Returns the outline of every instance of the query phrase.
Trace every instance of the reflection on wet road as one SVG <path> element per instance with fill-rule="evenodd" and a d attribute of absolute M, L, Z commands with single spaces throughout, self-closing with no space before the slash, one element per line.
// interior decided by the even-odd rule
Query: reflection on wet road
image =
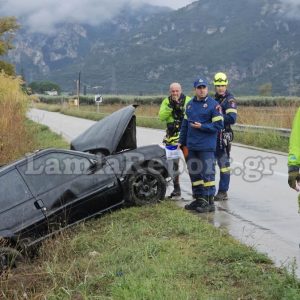
<path fill-rule="evenodd" d="M 266 152 L 239 146 L 232 146 L 232 172 L 229 196 L 229 201 L 221 203 L 216 203 L 217 209 L 215 213 L 200 215 L 217 227 L 227 229 L 230 234 L 246 244 L 254 247 L 260 251 L 268 254 L 278 266 L 291 264 L 295 260 L 298 267 L 296 273 L 300 278 L 300 251 L 299 247 L 300 239 L 300 218 L 297 205 L 297 193 L 289 188 L 287 182 L 287 156 L 283 154 Z M 91 121 L 33 109 L 30 113 L 30 118 L 48 126 L 53 130 L 61 134 L 69 141 L 78 135 L 95 122 Z M 138 146 L 161 143 L 165 131 L 145 128 L 138 128 L 137 133 Z M 180 163 L 183 173 L 180 180 L 185 201 L 177 201 L 179 206 L 184 206 L 191 198 L 191 187 L 184 163 Z M 170 185 L 168 192 L 173 189 Z"/>

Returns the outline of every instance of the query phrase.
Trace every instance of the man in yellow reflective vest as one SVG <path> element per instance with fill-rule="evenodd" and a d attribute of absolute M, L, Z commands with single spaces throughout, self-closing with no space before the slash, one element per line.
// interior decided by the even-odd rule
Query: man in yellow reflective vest
<path fill-rule="evenodd" d="M 300 176 L 299 172 L 300 164 L 300 108 L 298 108 L 298 110 L 296 114 L 294 119 L 291 133 L 289 143 L 288 165 L 288 182 L 289 186 L 297 191 L 300 191 Z"/>
<path fill-rule="evenodd" d="M 192 99 L 190 97 L 183 94 L 182 89 L 180 84 L 176 82 L 170 83 L 169 92 L 169 96 L 164 99 L 161 104 L 159 112 L 159 117 L 161 121 L 165 122 L 167 127 L 166 131 L 166 135 L 163 142 L 168 146 L 171 145 L 177 145 L 179 140 L 179 135 L 182 123 L 184 116 L 186 104 Z M 181 190 L 179 182 L 179 176 L 178 172 L 179 168 L 179 159 L 175 159 L 173 162 L 173 168 L 175 176 L 173 180 L 174 189 L 170 195 L 170 199 L 171 198 L 181 197 Z"/>

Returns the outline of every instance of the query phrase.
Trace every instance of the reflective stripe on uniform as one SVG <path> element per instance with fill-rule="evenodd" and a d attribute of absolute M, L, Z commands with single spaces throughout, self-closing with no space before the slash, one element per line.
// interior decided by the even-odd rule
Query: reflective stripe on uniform
<path fill-rule="evenodd" d="M 237 109 L 229 108 L 231 109 L 227 109 L 225 112 L 226 114 L 231 113 L 236 113 L 237 115 Z"/>
<path fill-rule="evenodd" d="M 222 116 L 217 116 L 212 118 L 212 122 L 216 122 L 224 119 L 223 118 Z"/>
<path fill-rule="evenodd" d="M 179 136 L 174 136 L 176 137 L 172 137 L 166 138 L 165 137 L 164 142 L 168 144 L 177 144 L 179 140 Z"/>
<path fill-rule="evenodd" d="M 192 182 L 192 186 L 197 186 L 205 184 L 204 183 L 204 181 L 202 180 L 197 180 L 199 181 Z"/>
<path fill-rule="evenodd" d="M 223 167 L 225 168 L 222 168 L 219 170 L 223 173 L 230 172 L 230 168 L 228 167 Z"/>
<path fill-rule="evenodd" d="M 166 141 L 171 141 L 178 140 L 179 139 L 179 135 L 175 135 L 177 136 L 167 137 L 166 136 Z"/>
<path fill-rule="evenodd" d="M 215 181 L 212 181 L 208 182 L 204 182 L 204 187 L 208 187 L 215 186 Z"/>

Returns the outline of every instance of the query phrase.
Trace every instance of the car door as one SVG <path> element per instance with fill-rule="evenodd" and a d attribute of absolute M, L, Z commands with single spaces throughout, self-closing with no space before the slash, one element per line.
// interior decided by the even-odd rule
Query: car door
<path fill-rule="evenodd" d="M 37 209 L 35 205 L 35 198 L 24 181 L 16 168 L 15 167 L 3 172 L 0 176 L 0 236 L 8 237 L 15 234 L 18 239 L 23 237 L 18 235 L 26 232 L 28 235 L 32 235 L 31 229 L 33 229 L 32 225 L 37 223 L 44 218 L 41 210 Z"/>
<path fill-rule="evenodd" d="M 98 161 L 96 156 L 90 156 L 79 155 L 72 151 L 52 151 L 33 159 L 30 163 L 31 169 L 35 172 L 29 172 L 25 164 L 19 169 L 28 185 L 32 190 L 38 205 L 45 215 L 48 231 L 52 231 L 64 227 L 68 224 L 81 220 L 104 210 L 120 201 L 119 196 L 119 185 L 116 177 L 109 166 L 104 160 Z"/>

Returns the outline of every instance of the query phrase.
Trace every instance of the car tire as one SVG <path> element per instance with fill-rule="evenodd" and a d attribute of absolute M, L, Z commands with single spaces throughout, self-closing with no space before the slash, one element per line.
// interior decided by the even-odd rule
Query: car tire
<path fill-rule="evenodd" d="M 164 198 L 166 193 L 166 181 L 164 177 L 157 171 L 151 168 L 141 168 L 136 170 L 134 174 L 130 175 L 130 176 L 127 182 L 127 186 L 128 194 L 126 198 L 126 203 L 129 204 L 140 206 L 148 204 L 153 204 L 158 202 Z"/>
<path fill-rule="evenodd" d="M 0 247 L 0 274 L 6 270 L 9 269 L 16 267 L 18 263 L 19 263 L 25 260 L 21 253 L 17 250 L 13 248 L 9 247 Z"/>

